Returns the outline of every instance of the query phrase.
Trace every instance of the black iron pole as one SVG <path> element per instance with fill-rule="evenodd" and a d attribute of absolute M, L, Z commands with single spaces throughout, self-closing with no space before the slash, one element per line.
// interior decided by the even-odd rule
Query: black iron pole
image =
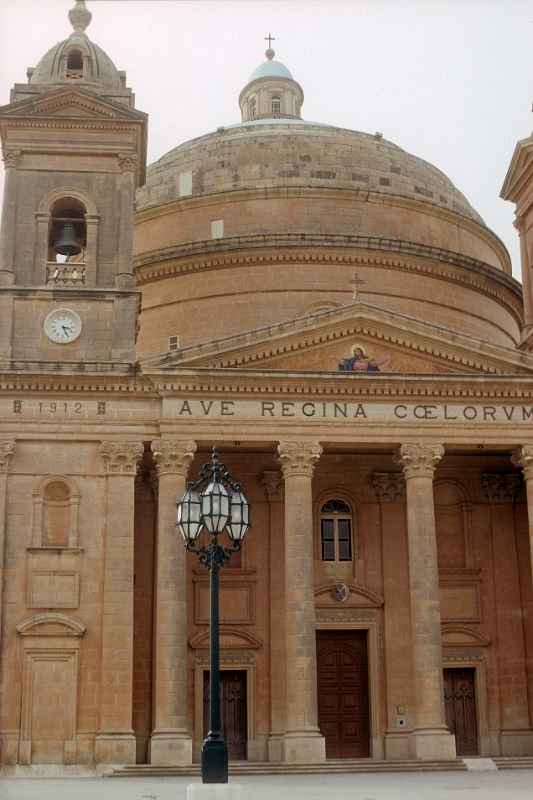
<path fill-rule="evenodd" d="M 202 747 L 202 755 L 201 770 L 203 783 L 228 783 L 228 752 L 221 728 L 219 641 L 219 573 L 223 559 L 223 549 L 216 540 L 209 545 L 211 550 L 210 569 L 210 729 Z"/>

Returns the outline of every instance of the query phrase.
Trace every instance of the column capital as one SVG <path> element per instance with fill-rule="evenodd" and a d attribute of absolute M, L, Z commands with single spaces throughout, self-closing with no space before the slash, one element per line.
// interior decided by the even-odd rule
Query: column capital
<path fill-rule="evenodd" d="M 112 475 L 130 475 L 135 476 L 137 472 L 137 466 L 142 457 L 144 450 L 143 446 L 141 442 L 127 441 L 101 441 L 100 452 L 105 464 L 107 474 Z"/>
<path fill-rule="evenodd" d="M 313 474 L 316 463 L 322 454 L 323 449 L 319 442 L 312 442 L 296 440 L 280 441 L 278 445 L 278 453 L 284 478 L 297 475 L 304 475 L 311 478 Z"/>
<path fill-rule="evenodd" d="M 15 440 L 0 440 L 0 473 L 7 473 L 9 468 L 9 463 L 11 459 L 15 452 L 16 443 Z"/>
<path fill-rule="evenodd" d="M 5 169 L 13 168 L 17 167 L 21 154 L 21 150 L 9 148 L 4 150 L 2 158 L 3 160 Z"/>
<path fill-rule="evenodd" d="M 484 473 L 481 477 L 481 482 L 483 491 L 490 503 L 500 504 L 505 503 L 512 503 L 515 499 L 520 490 L 522 483 L 522 475 L 514 473 Z"/>
<path fill-rule="evenodd" d="M 280 470 L 273 469 L 275 470 L 264 470 L 261 476 L 260 481 L 265 490 L 269 502 L 281 501 L 283 494 L 283 476 Z"/>
<path fill-rule="evenodd" d="M 524 476 L 526 480 L 533 478 L 533 444 L 519 446 L 512 454 L 511 459 L 512 464 L 522 469 Z"/>
<path fill-rule="evenodd" d="M 171 439 L 154 440 L 151 444 L 151 448 L 156 466 L 158 476 L 165 474 L 175 474 L 187 477 L 190 466 L 197 450 L 197 446 L 195 440 Z"/>
<path fill-rule="evenodd" d="M 413 477 L 425 477 L 432 478 L 436 467 L 441 460 L 444 454 L 444 447 L 440 444 L 410 443 L 401 445 L 395 460 L 403 469 L 404 476 L 407 480 Z"/>
<path fill-rule="evenodd" d="M 405 491 L 405 480 L 403 474 L 398 472 L 388 473 L 374 472 L 372 476 L 372 482 L 374 490 L 378 498 L 380 503 L 387 503 L 398 502 L 404 497 Z"/>

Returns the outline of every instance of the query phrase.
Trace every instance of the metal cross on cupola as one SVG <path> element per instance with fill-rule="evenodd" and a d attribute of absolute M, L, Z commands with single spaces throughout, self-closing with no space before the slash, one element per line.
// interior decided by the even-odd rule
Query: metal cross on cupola
<path fill-rule="evenodd" d="M 275 37 L 271 37 L 273 36 L 269 33 L 267 37 L 264 37 L 267 42 L 268 40 L 268 46 L 270 50 L 272 41 L 275 41 Z"/>

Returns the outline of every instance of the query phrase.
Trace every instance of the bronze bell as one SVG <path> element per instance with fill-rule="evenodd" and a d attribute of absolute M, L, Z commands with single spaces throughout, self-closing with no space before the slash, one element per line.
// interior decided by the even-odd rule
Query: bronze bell
<path fill-rule="evenodd" d="M 58 237 L 54 243 L 54 249 L 57 254 L 67 256 L 71 256 L 79 254 L 82 248 L 76 236 L 74 224 L 70 222 L 63 223 L 63 225 Z"/>

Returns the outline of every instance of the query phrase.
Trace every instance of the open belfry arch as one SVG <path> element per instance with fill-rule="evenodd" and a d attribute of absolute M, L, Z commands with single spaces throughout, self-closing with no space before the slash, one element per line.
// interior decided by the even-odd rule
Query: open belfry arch
<path fill-rule="evenodd" d="M 530 139 L 519 142 L 502 194 L 517 204 L 524 287 L 513 279 L 507 249 L 443 172 L 381 137 L 303 120 L 304 91 L 271 47 L 240 93 L 241 122 L 181 144 L 146 169 L 147 117 L 137 109 L 124 75 L 86 33 L 92 16 L 82 0 L 68 14 L 74 32 L 46 53 L 0 109 L 0 132 L 6 173 L 0 252 L 0 764 L 41 764 L 190 766 L 197 758 L 204 733 L 209 609 L 207 573 L 184 551 L 175 529 L 175 505 L 215 444 L 250 499 L 253 524 L 242 552 L 221 573 L 221 654 L 223 713 L 234 759 L 285 764 L 321 763 L 331 758 L 452 762 L 464 755 L 533 756 L 533 583 L 533 355 L 531 351 Z"/>

